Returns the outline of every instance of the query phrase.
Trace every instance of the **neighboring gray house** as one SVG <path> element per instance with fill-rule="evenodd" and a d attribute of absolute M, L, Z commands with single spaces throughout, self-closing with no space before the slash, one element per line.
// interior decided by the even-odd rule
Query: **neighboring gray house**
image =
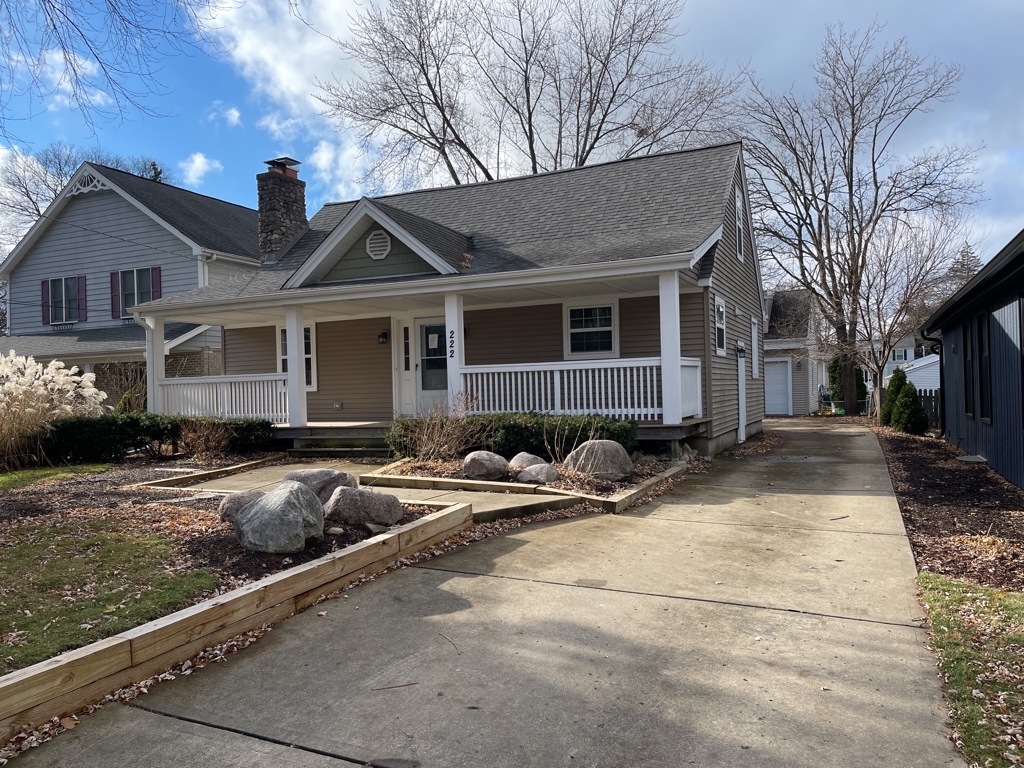
<path fill-rule="evenodd" d="M 819 405 L 819 385 L 827 383 L 826 360 L 819 352 L 815 320 L 816 315 L 814 301 L 809 289 L 776 290 L 767 297 L 768 321 L 764 339 L 765 357 L 765 410 L 767 415 L 807 415 L 817 412 Z"/>
<path fill-rule="evenodd" d="M 225 376 L 171 380 L 151 366 L 148 401 L 163 412 L 271 418 L 294 436 L 424 412 L 465 397 L 472 412 L 600 413 L 639 420 L 644 437 L 676 441 L 685 437 L 706 453 L 715 453 L 760 431 L 763 417 L 762 338 L 765 311 L 739 142 L 522 177 L 327 204 L 307 223 L 302 183 L 288 157 L 269 162 L 270 170 L 257 176 L 262 266 L 251 278 L 162 298 L 134 309 L 149 327 L 147 342 L 155 348 L 173 322 L 223 326 Z"/>
<path fill-rule="evenodd" d="M 115 399 L 120 386 L 144 365 L 146 332 L 133 317 L 134 305 L 211 285 L 258 269 L 257 211 L 93 163 L 84 163 L 0 267 L 0 280 L 8 282 L 8 336 L 2 340 L 4 354 L 12 350 L 44 362 L 54 359 L 97 373 L 97 384 Z M 208 375 L 222 373 L 221 329 L 198 323 L 172 323 L 164 327 L 163 346 L 166 375 Z"/>

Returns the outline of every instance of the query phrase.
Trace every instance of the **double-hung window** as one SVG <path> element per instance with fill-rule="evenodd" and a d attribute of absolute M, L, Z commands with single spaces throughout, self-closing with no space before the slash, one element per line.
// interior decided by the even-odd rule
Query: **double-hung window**
<path fill-rule="evenodd" d="M 723 298 L 716 296 L 715 299 L 714 316 L 715 324 L 715 350 L 717 355 L 722 356 L 726 356 L 726 304 Z"/>
<path fill-rule="evenodd" d="M 78 322 L 80 318 L 79 285 L 80 276 L 48 279 L 48 298 L 49 306 L 48 319 L 49 323 L 54 325 Z"/>
<path fill-rule="evenodd" d="M 892 350 L 891 357 L 894 362 L 904 362 L 908 360 L 908 349 L 904 348 L 898 348 Z"/>
<path fill-rule="evenodd" d="M 120 271 L 120 304 L 122 316 L 130 316 L 132 307 L 153 300 L 153 279 L 151 267 Z"/>
<path fill-rule="evenodd" d="M 592 358 L 615 357 L 618 353 L 617 324 L 617 302 L 609 302 L 565 307 L 566 339 L 565 337 L 566 356 L 573 358 Z"/>
<path fill-rule="evenodd" d="M 744 259 L 743 236 L 743 226 L 744 212 L 743 195 L 741 190 L 738 187 L 735 194 L 736 226 L 736 250 L 738 259 L 741 263 Z"/>
<path fill-rule="evenodd" d="M 315 335 L 315 328 L 307 325 L 303 330 L 303 359 L 306 390 L 316 390 L 315 350 L 316 346 Z M 286 328 L 279 328 L 279 373 L 288 373 L 288 348 Z"/>

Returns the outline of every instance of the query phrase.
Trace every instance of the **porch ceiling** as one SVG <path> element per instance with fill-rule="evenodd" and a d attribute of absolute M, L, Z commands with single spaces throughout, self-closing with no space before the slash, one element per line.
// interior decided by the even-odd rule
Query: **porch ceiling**
<path fill-rule="evenodd" d="M 499 305 L 556 302 L 591 296 L 657 295 L 658 291 L 658 274 L 641 275 L 591 280 L 571 280 L 519 286 L 475 289 L 462 294 L 465 309 L 471 309 Z M 444 314 L 444 291 L 425 292 L 414 295 L 363 297 L 356 299 L 337 297 L 324 297 L 322 301 L 304 305 L 305 320 L 321 322 L 346 318 L 391 316 L 405 313 L 440 315 Z M 286 306 L 284 294 L 280 306 L 219 311 L 214 309 L 198 312 L 182 308 L 180 319 L 214 326 L 239 327 L 283 324 Z M 701 290 L 684 280 L 680 281 L 680 291 Z"/>

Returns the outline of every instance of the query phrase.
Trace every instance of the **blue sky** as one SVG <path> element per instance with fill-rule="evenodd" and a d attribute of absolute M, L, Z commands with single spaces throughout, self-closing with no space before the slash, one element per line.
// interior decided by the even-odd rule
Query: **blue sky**
<path fill-rule="evenodd" d="M 80 145 L 98 144 L 111 153 L 152 155 L 174 171 L 179 185 L 244 205 L 255 206 L 255 175 L 265 169 L 261 161 L 286 154 L 301 160 L 311 214 L 325 201 L 351 198 L 360 195 L 361 157 L 351 138 L 318 113 L 313 81 L 345 73 L 352 64 L 341 59 L 332 43 L 288 14 L 285 0 L 248 0 L 238 7 L 224 11 L 208 34 L 220 51 L 211 56 L 202 53 L 165 59 L 159 76 L 168 93 L 148 99 L 151 107 L 166 116 L 157 118 L 132 113 L 121 124 L 97 124 L 95 136 L 76 113 L 56 105 L 16 128 L 18 135 L 31 141 L 30 150 L 58 139 Z M 680 47 L 687 56 L 700 53 L 709 61 L 732 70 L 748 64 L 771 89 L 801 89 L 810 83 L 810 68 L 827 24 L 842 22 L 849 28 L 864 28 L 875 19 L 886 24 L 885 37 L 906 36 L 913 51 L 965 67 L 957 98 L 910 126 L 905 138 L 907 151 L 941 141 L 985 146 L 978 155 L 978 174 L 986 198 L 978 208 L 974 227 L 981 255 L 987 259 L 1024 226 L 1024 101 L 1019 93 L 1024 76 L 1019 37 L 1024 25 L 1024 4 L 1016 0 L 973 0 L 969 3 L 940 0 L 861 0 L 857 3 L 798 0 L 689 0 L 680 22 Z M 344 37 L 356 0 L 303 0 L 306 16 L 322 31 Z"/>

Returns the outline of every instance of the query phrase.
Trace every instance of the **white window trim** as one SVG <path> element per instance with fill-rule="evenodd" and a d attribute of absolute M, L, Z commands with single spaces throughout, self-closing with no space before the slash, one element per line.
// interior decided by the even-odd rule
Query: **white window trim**
<path fill-rule="evenodd" d="M 304 325 L 304 330 L 309 327 L 310 331 L 311 352 L 310 356 L 311 362 L 311 384 L 305 387 L 306 392 L 317 391 L 318 385 L 317 347 L 316 324 L 312 323 L 308 325 Z M 286 327 L 282 325 L 277 325 L 275 331 L 275 353 L 277 364 L 277 373 L 281 374 L 285 373 L 283 363 L 284 358 L 281 347 L 281 333 Z"/>
<path fill-rule="evenodd" d="M 48 279 L 49 325 L 70 325 L 80 322 L 81 312 L 81 296 L 78 295 L 78 275 L 71 275 L 62 277 Z M 54 319 L 53 306 L 53 288 L 54 282 L 58 282 L 61 287 L 61 296 L 62 318 L 66 317 L 67 313 L 67 296 L 65 290 L 66 280 L 74 280 L 76 288 L 75 291 L 78 315 L 80 319 L 70 320 L 63 319 L 59 320 Z"/>
<path fill-rule="evenodd" d="M 714 347 L 716 355 L 722 357 L 727 356 L 728 345 L 727 332 L 727 309 L 725 299 L 715 294 L 714 299 L 715 309 L 713 317 L 714 323 Z M 720 326 L 723 330 L 724 347 L 718 347 L 718 335 L 717 331 Z M 718 307 L 722 306 L 722 323 L 718 323 Z"/>
<path fill-rule="evenodd" d="M 759 369 L 759 321 L 753 314 L 751 317 L 751 357 L 752 367 L 751 378 L 756 379 L 760 378 Z"/>
<path fill-rule="evenodd" d="M 891 356 L 892 362 L 907 362 L 909 359 L 909 350 L 906 348 L 896 348 L 892 350 Z"/>
<path fill-rule="evenodd" d="M 744 203 L 741 189 L 738 186 L 735 193 L 737 252 L 738 261 L 742 263 L 744 260 L 743 235 Z"/>
<path fill-rule="evenodd" d="M 617 297 L 606 298 L 596 297 L 586 300 L 563 302 L 563 359 L 567 360 L 584 359 L 614 359 L 620 357 L 619 336 L 619 301 Z M 599 307 L 610 306 L 612 310 L 612 352 L 583 353 L 571 353 L 569 314 L 571 309 Z"/>
<path fill-rule="evenodd" d="M 153 276 L 152 271 L 152 267 L 146 267 L 142 268 L 136 268 L 119 270 L 118 282 L 119 300 L 121 307 L 121 315 L 122 319 L 133 318 L 132 307 L 125 307 L 124 294 L 122 285 L 122 275 L 129 272 L 133 274 L 133 279 L 135 283 L 135 289 L 134 294 L 136 298 L 136 302 L 133 307 L 143 302 L 138 301 L 138 285 L 137 274 L 139 270 L 146 269 L 150 271 L 150 300 L 152 300 L 153 285 L 152 280 Z"/>

